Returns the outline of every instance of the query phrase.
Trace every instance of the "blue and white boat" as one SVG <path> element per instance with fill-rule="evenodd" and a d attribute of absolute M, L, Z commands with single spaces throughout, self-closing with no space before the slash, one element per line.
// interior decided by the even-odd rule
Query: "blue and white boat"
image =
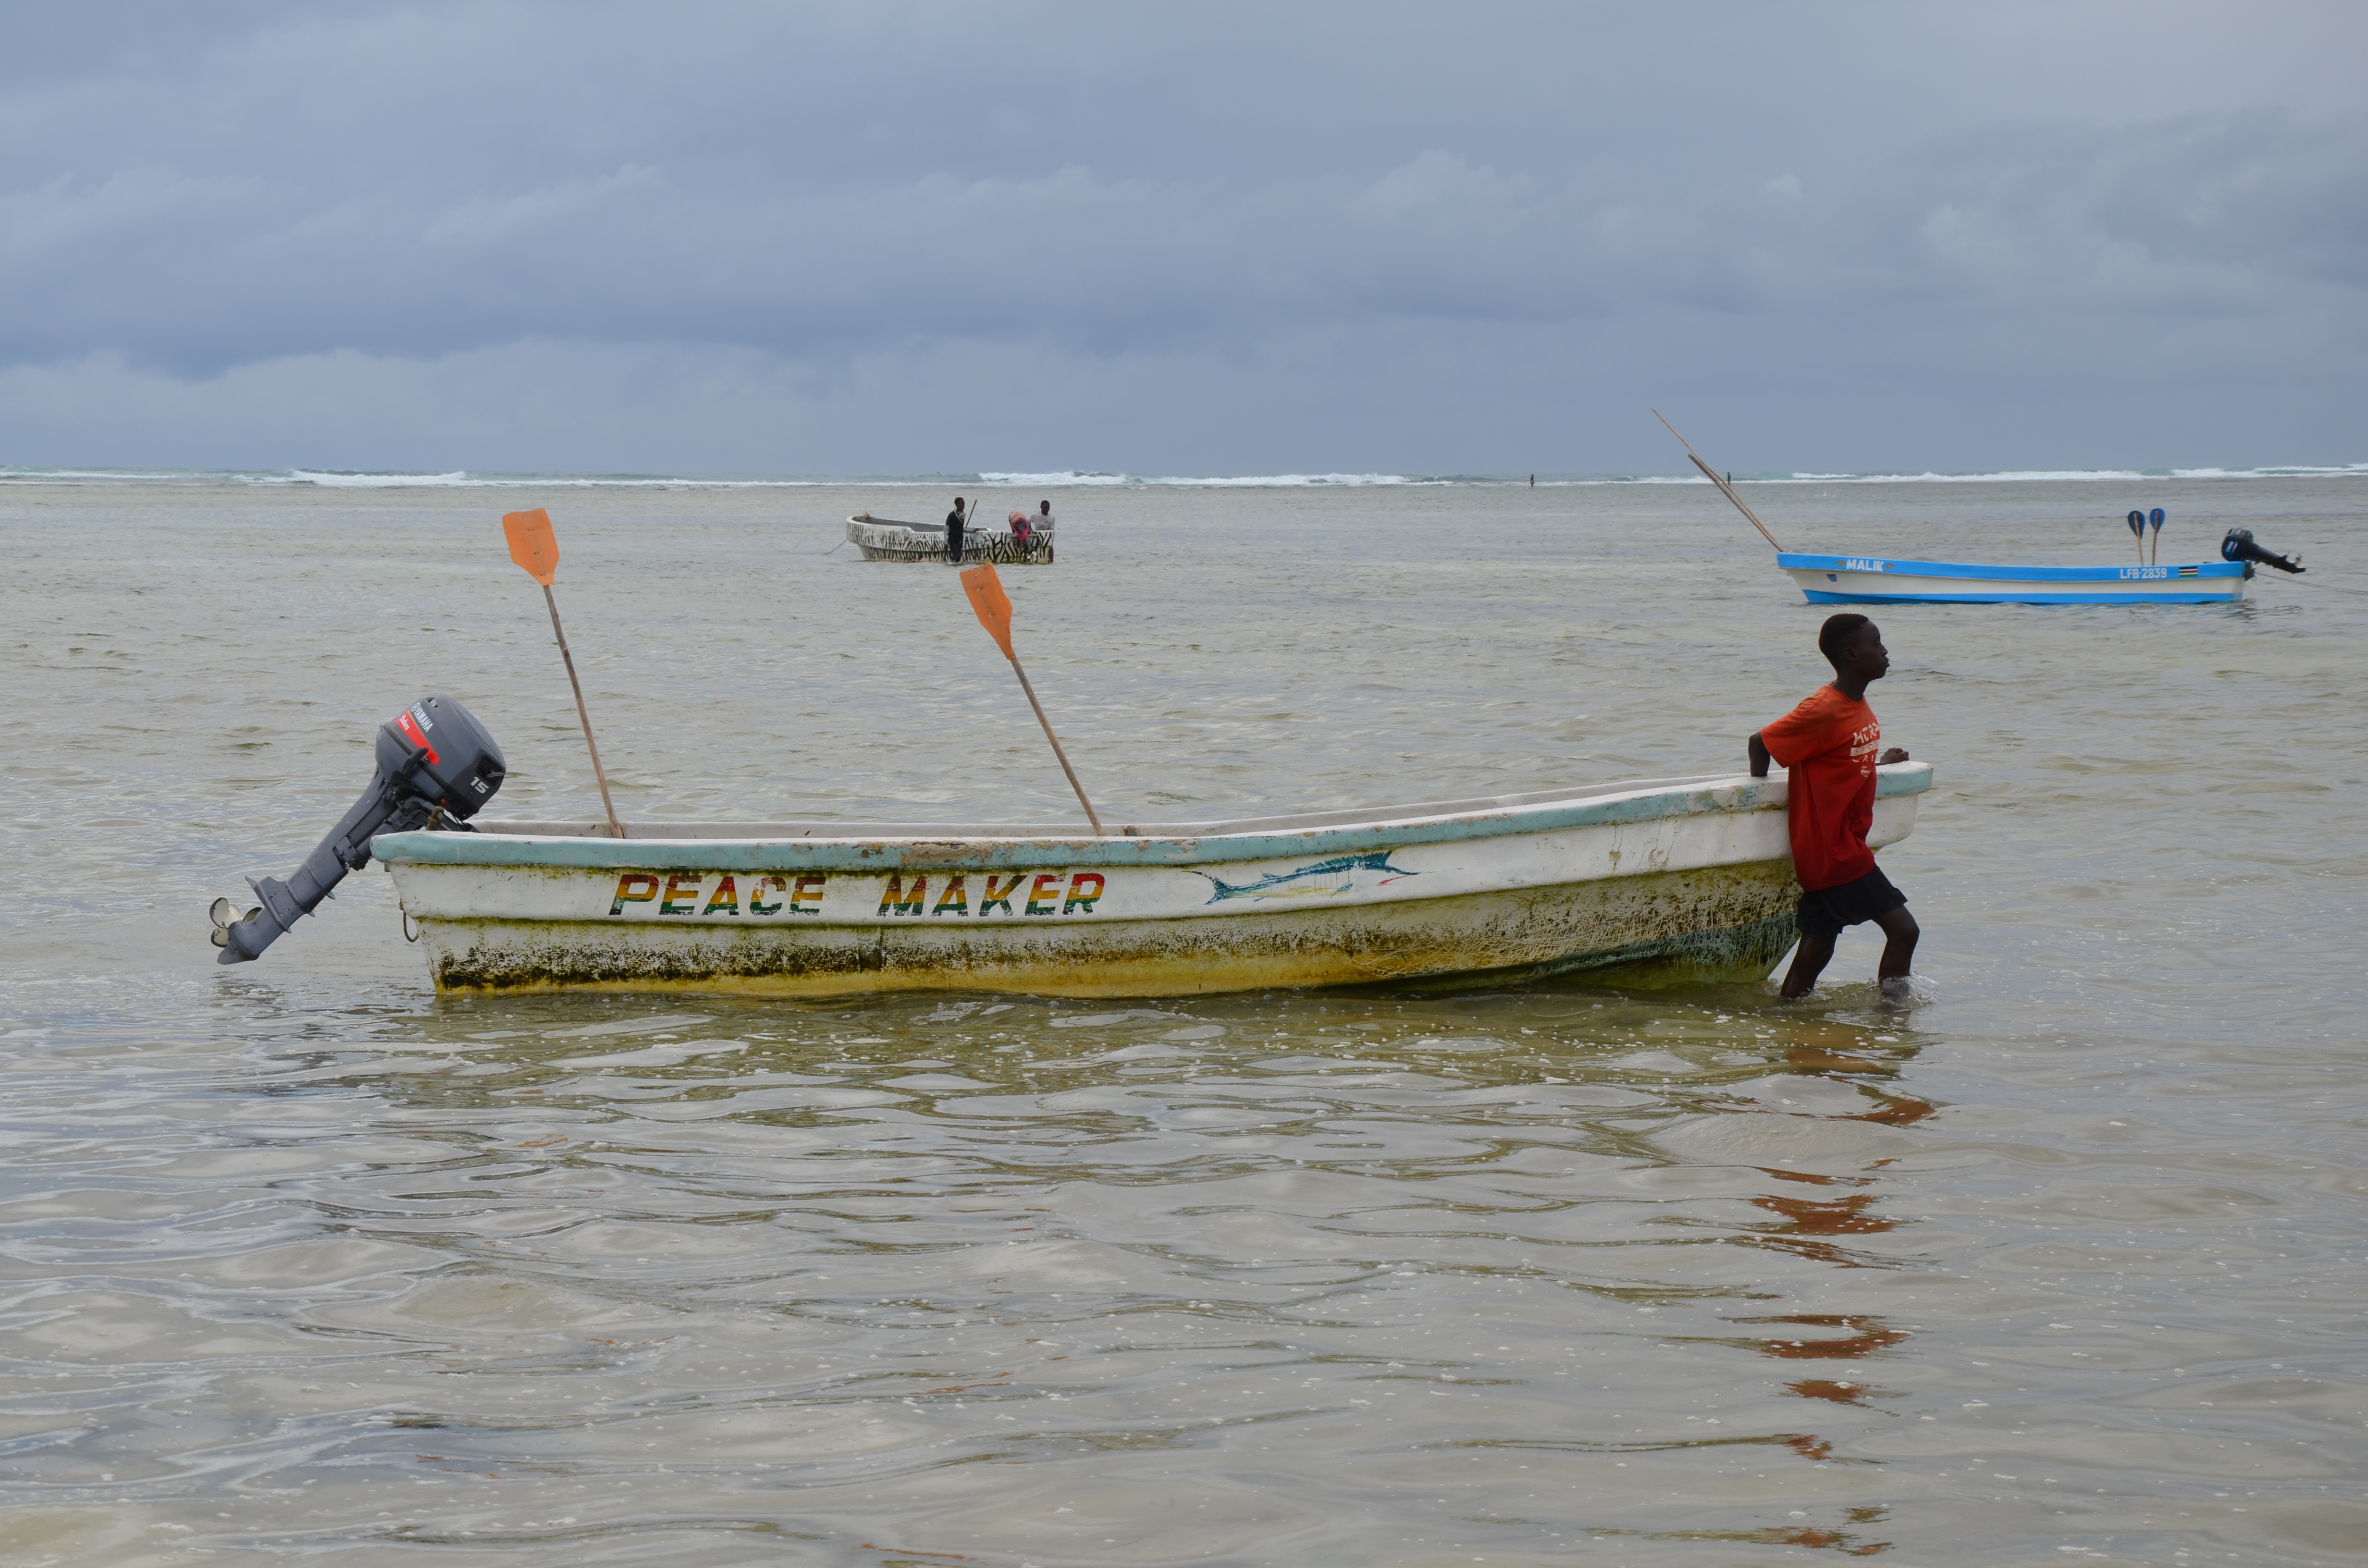
<path fill-rule="evenodd" d="M 1846 556 L 1780 552 L 1776 561 L 1813 603 L 1849 604 L 1916 602 L 2061 604 L 2202 604 L 2241 601 L 2253 571 L 2246 562 L 2228 560 L 2149 565 L 1998 565 L 1852 555 Z"/>
<path fill-rule="evenodd" d="M 2305 570 L 2298 562 L 2258 545 L 2248 528 L 2231 528 L 2222 541 L 2219 560 L 2181 563 L 2115 565 L 1998 565 L 1858 555 L 1825 555 L 1788 551 L 1722 473 L 1708 463 L 1657 410 L 1652 411 L 1684 446 L 1696 467 L 1776 550 L 1778 566 L 1791 575 L 1811 603 L 2203 604 L 2241 601 L 2257 562 L 2296 575 Z M 2143 525 L 2149 520 L 2158 540 L 2165 513 L 2156 507 L 2148 519 L 2134 509 L 2127 517 L 2131 530 L 2143 540 Z"/>

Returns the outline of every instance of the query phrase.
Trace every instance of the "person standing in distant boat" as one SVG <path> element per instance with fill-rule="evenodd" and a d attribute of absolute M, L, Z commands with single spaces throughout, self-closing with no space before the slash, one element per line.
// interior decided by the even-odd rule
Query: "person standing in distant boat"
<path fill-rule="evenodd" d="M 1049 498 L 1040 501 L 1040 512 L 1030 522 L 1031 531 L 1048 535 L 1054 529 L 1054 520 Z"/>
<path fill-rule="evenodd" d="M 1884 994 L 1904 994 L 1920 930 L 1902 893 L 1881 871 L 1866 841 L 1876 791 L 1876 766 L 1910 760 L 1905 748 L 1878 753 L 1881 726 L 1863 697 L 1868 685 L 1886 675 L 1890 658 L 1875 625 L 1864 615 L 1845 613 L 1826 619 L 1817 641 L 1837 678 L 1747 741 L 1751 777 L 1765 778 L 1772 761 L 1788 769 L 1788 825 L 1801 895 L 1798 915 L 1800 941 L 1781 993 L 1788 1001 L 1807 994 L 1832 957 L 1842 928 L 1873 920 L 1887 938 L 1877 973 Z"/>
<path fill-rule="evenodd" d="M 964 498 L 957 496 L 946 519 L 947 547 L 948 562 L 959 564 L 963 560 L 965 524 Z"/>

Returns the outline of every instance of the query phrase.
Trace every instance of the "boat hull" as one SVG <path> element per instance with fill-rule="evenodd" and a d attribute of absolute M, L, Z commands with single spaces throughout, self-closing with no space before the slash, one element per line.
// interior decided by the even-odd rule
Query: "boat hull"
<path fill-rule="evenodd" d="M 1797 890 L 1788 852 L 1782 779 L 1685 780 L 1383 822 L 1292 818 L 1198 835 L 1165 830 L 1107 839 L 898 830 L 873 839 L 790 835 L 598 838 L 547 831 L 397 835 L 375 840 L 442 990 L 598 989 L 721 991 L 814 997 L 898 991 L 1001 992 L 1083 997 L 1156 996 L 1346 984 L 1469 985 L 1556 973 L 1590 972 L 1632 983 L 1761 980 L 1793 941 Z M 1870 842 L 1893 843 L 1909 833 L 1929 767 L 1885 768 Z"/>
<path fill-rule="evenodd" d="M 2220 561 L 2146 566 L 2011 566 L 1782 552 L 1776 559 L 1812 603 L 2207 604 L 2242 600 L 2248 579 L 2244 563 Z"/>
<path fill-rule="evenodd" d="M 948 560 L 944 525 L 913 524 L 873 518 L 867 514 L 847 519 L 846 541 L 856 544 L 864 560 L 942 563 Z M 1006 529 L 988 528 L 966 530 L 962 561 L 1012 565 L 1053 563 L 1054 557 L 1054 540 L 1051 530 L 1034 532 L 1023 540 Z"/>
<path fill-rule="evenodd" d="M 1149 997 L 1385 983 L 1474 984 L 1584 971 L 1646 982 L 1761 980 L 1793 942 L 1798 890 L 1787 862 L 1398 903 L 1309 910 L 1286 926 L 1271 916 L 1235 915 L 1188 921 L 1119 921 L 1076 928 L 917 926 L 885 931 L 859 926 L 601 929 L 566 922 L 485 919 L 420 922 L 438 990 L 599 989 L 720 991 L 809 997 L 929 990 L 1090 997 Z"/>

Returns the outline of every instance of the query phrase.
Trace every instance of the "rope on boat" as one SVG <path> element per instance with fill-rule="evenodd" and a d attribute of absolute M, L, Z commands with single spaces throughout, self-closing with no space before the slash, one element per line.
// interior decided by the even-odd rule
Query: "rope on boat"
<path fill-rule="evenodd" d="M 2351 595 L 2368 595 L 2368 590 L 2351 587 L 2314 580 L 2307 577 L 2296 576 L 2286 580 L 2295 585 L 2314 587 L 2322 590 Z"/>

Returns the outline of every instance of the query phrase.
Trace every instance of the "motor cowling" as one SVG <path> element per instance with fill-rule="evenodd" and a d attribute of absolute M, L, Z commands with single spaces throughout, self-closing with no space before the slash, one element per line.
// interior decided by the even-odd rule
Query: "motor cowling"
<path fill-rule="evenodd" d="M 2236 528 L 2230 529 L 2225 537 L 2221 548 L 2222 558 L 2228 561 L 2264 564 L 2290 574 L 2301 574 L 2306 569 L 2294 561 L 2260 546 L 2249 529 Z"/>
<path fill-rule="evenodd" d="M 490 733 L 462 705 L 447 695 L 429 695 L 378 728 L 374 750 L 376 768 L 369 788 L 289 879 L 248 879 L 259 903 L 243 918 L 234 918 L 226 900 L 216 901 L 212 938 L 222 965 L 252 960 L 327 896 L 347 873 L 368 865 L 373 835 L 434 825 L 469 832 L 468 820 L 497 791 L 507 773 L 506 760 Z"/>

